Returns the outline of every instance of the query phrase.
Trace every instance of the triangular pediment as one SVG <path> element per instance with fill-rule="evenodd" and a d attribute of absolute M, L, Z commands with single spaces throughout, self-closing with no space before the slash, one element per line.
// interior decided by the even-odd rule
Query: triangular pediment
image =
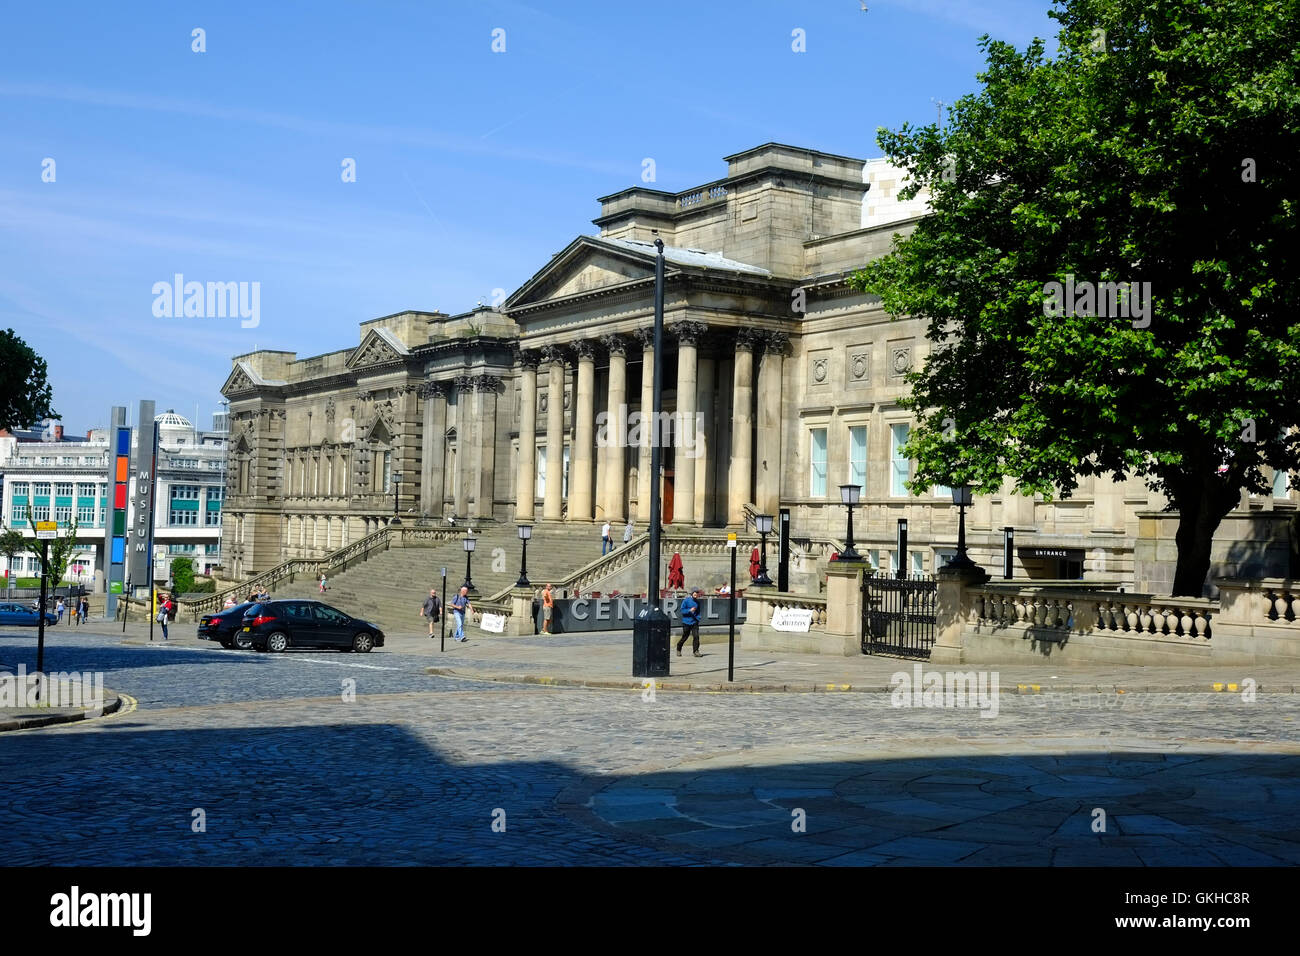
<path fill-rule="evenodd" d="M 370 329 L 358 347 L 347 359 L 347 368 L 354 369 L 383 364 L 401 359 L 410 352 L 399 339 L 386 329 Z"/>
<path fill-rule="evenodd" d="M 574 241 L 514 293 L 505 303 L 506 308 L 528 305 L 618 286 L 638 280 L 652 279 L 654 275 L 654 256 L 640 251 L 609 247 L 596 238 L 583 236 Z"/>
<path fill-rule="evenodd" d="M 228 395 L 255 390 L 259 383 L 256 377 L 245 363 L 240 362 L 234 366 L 230 374 L 220 390 L 221 394 Z"/>

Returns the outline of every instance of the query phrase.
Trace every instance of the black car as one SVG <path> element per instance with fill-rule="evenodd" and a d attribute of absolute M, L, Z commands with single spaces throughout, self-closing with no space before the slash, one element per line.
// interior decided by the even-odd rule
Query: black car
<path fill-rule="evenodd" d="M 244 612 L 254 605 L 248 602 L 244 602 L 218 612 L 202 615 L 198 624 L 197 633 L 198 639 L 218 641 L 222 647 L 229 649 L 233 647 L 243 650 L 249 649 L 252 645 L 248 635 L 242 631 Z"/>
<path fill-rule="evenodd" d="M 291 647 L 313 647 L 368 652 L 373 648 L 384 644 L 384 633 L 372 623 L 352 617 L 337 609 L 314 600 L 285 599 L 255 603 L 244 611 L 241 633 L 250 639 L 252 647 L 260 651 L 282 652 Z"/>

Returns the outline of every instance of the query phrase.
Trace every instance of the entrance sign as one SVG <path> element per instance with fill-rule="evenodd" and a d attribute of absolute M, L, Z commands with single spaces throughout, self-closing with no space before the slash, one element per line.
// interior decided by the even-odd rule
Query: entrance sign
<path fill-rule="evenodd" d="M 35 523 L 37 540 L 53 540 L 57 538 L 57 522 L 53 521 L 39 521 Z"/>

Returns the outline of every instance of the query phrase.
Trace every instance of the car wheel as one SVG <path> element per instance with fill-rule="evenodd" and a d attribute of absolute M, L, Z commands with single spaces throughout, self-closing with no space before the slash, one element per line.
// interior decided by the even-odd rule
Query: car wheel
<path fill-rule="evenodd" d="M 241 631 L 232 638 L 234 648 L 242 650 L 246 650 L 253 647 L 251 637 L 245 634 Z"/>
<path fill-rule="evenodd" d="M 286 650 L 289 642 L 287 636 L 281 632 L 276 632 L 269 635 L 266 642 L 267 650 L 274 653 L 279 653 Z"/>
<path fill-rule="evenodd" d="M 369 633 L 363 632 L 356 635 L 353 642 L 353 650 L 362 653 L 367 653 L 371 651 L 374 645 L 373 637 Z"/>

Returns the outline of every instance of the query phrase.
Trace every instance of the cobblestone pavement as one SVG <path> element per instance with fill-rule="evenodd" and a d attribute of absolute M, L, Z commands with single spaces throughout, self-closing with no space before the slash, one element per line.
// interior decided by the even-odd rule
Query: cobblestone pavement
<path fill-rule="evenodd" d="M 139 708 L 91 722 L 0 735 L 0 763 L 5 769 L 2 864 L 576 864 L 623 865 L 713 863 L 1172 865 L 1300 864 L 1300 705 L 1294 695 L 1160 694 L 1003 698 L 993 719 L 968 709 L 894 708 L 886 694 L 711 694 L 527 687 L 424 676 L 428 655 L 242 654 L 216 650 L 122 646 L 115 637 L 66 639 L 50 666 L 107 669 L 106 683 L 139 700 Z M 0 664 L 13 666 L 34 641 L 0 637 Z M 340 684 L 346 675 L 357 678 L 356 700 L 344 700 Z M 1105 812 L 1105 833 L 1093 832 L 1097 809 Z M 357 671 L 360 664 L 396 670 Z"/>

